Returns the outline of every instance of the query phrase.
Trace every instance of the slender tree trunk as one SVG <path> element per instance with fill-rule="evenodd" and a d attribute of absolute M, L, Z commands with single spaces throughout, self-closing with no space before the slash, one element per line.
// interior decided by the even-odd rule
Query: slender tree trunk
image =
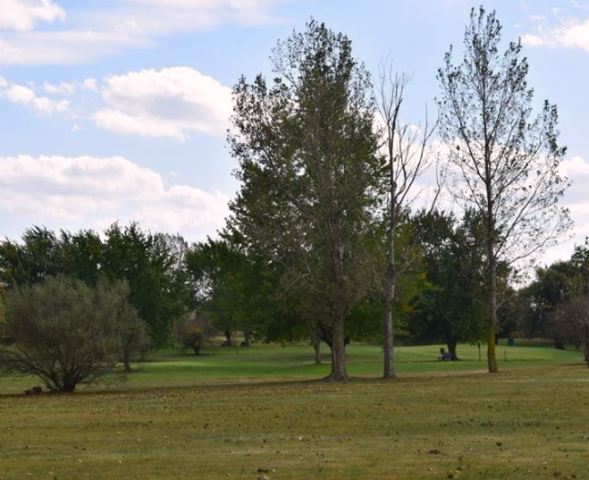
<path fill-rule="evenodd" d="M 244 331 L 244 337 L 243 346 L 248 347 L 250 346 L 250 341 L 251 333 L 248 331 Z"/>
<path fill-rule="evenodd" d="M 589 324 L 585 323 L 584 328 L 584 339 L 583 344 L 585 362 L 589 368 Z"/>
<path fill-rule="evenodd" d="M 396 376 L 394 365 L 394 342 L 393 319 L 393 309 L 396 287 L 396 271 L 393 263 L 389 262 L 387 273 L 384 312 L 384 334 L 383 351 L 384 355 L 383 376 L 384 379 L 394 379 Z"/>
<path fill-rule="evenodd" d="M 314 357 L 314 361 L 315 365 L 320 365 L 322 364 L 321 353 L 321 340 L 319 335 L 316 331 L 313 338 Z"/>
<path fill-rule="evenodd" d="M 497 315 L 497 299 L 496 276 L 496 261 L 493 253 L 493 249 L 491 246 L 489 253 L 489 316 L 487 330 L 487 351 L 488 369 L 490 373 L 494 373 L 498 372 L 498 367 L 496 357 L 496 337 Z"/>
<path fill-rule="evenodd" d="M 131 363 L 130 356 L 126 351 L 123 356 L 123 360 L 124 368 L 125 372 L 131 372 Z"/>
<path fill-rule="evenodd" d="M 228 329 L 224 331 L 225 337 L 226 335 L 226 340 L 224 344 L 229 347 L 233 345 L 232 338 L 232 334 L 231 330 Z"/>
<path fill-rule="evenodd" d="M 332 299 L 332 369 L 329 379 L 336 381 L 343 381 L 347 380 L 347 376 L 345 346 L 345 331 L 344 327 L 346 312 L 345 306 L 347 301 L 346 296 L 344 266 L 344 247 L 340 222 L 333 219 L 330 223 L 330 232 L 331 236 L 330 241 L 332 269 L 332 279 L 335 289 Z"/>

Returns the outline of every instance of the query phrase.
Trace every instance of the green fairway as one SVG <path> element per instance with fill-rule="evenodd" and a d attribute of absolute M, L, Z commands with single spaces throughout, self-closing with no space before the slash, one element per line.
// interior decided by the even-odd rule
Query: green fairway
<path fill-rule="evenodd" d="M 320 379 L 329 373 L 329 349 L 324 345 L 323 365 L 314 365 L 312 348 L 305 344 L 284 346 L 276 345 L 256 344 L 249 348 L 215 348 L 207 350 L 200 356 L 174 349 L 158 352 L 147 362 L 136 365 L 134 372 L 123 381 L 116 379 L 107 386 L 99 386 L 94 388 L 120 389 L 162 386 L 186 386 L 201 383 L 217 383 L 298 379 Z M 437 360 L 441 345 L 398 347 L 396 351 L 398 373 L 415 372 L 433 372 L 446 373 L 469 370 L 486 370 L 486 345 L 481 345 L 481 361 L 478 360 L 478 348 L 474 345 L 460 345 L 459 350 L 460 362 L 442 362 Z M 551 347 L 507 346 L 500 345 L 497 352 L 500 366 L 506 368 L 518 368 L 538 365 L 582 362 L 582 354 L 574 350 L 557 350 Z M 352 344 L 348 348 L 350 376 L 380 377 L 382 367 L 382 352 L 379 346 L 365 344 Z M 33 378 L 0 378 L 0 394 L 20 393 L 39 382 Z"/>
<path fill-rule="evenodd" d="M 464 345 L 459 348 L 462 362 L 437 362 L 439 346 L 403 347 L 397 349 L 399 379 L 389 384 L 378 379 L 381 355 L 379 347 L 357 344 L 349 347 L 351 381 L 341 385 L 317 380 L 328 373 L 328 365 L 313 366 L 310 346 L 258 345 L 241 350 L 217 348 L 197 357 L 174 350 L 159 352 L 151 361 L 137 366 L 125 382 L 103 385 L 72 395 L 44 395 L 28 398 L 19 393 L 38 382 L 30 378 L 1 378 L 0 386 L 0 480 L 27 478 L 54 479 L 296 479 L 417 479 L 478 478 L 482 479 L 585 478 L 589 457 L 589 370 L 581 364 L 581 353 L 534 346 L 500 347 L 501 373 L 493 375 L 484 373 L 485 362 L 479 362 L 477 346 Z"/>

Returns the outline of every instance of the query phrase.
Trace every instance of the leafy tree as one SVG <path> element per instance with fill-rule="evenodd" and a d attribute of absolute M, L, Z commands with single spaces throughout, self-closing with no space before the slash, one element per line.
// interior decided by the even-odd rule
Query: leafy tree
<path fill-rule="evenodd" d="M 91 285 L 95 284 L 100 274 L 102 250 L 102 243 L 98 234 L 90 230 L 82 230 L 76 233 L 61 231 L 59 235 L 42 227 L 35 226 L 25 230 L 20 242 L 14 242 L 7 239 L 0 243 L 0 278 L 10 285 L 19 285 L 30 284 L 44 281 L 47 277 L 62 274 L 81 279 Z"/>
<path fill-rule="evenodd" d="M 525 335 L 530 338 L 537 337 L 554 338 L 556 348 L 564 348 L 564 339 L 560 337 L 561 328 L 554 328 L 555 311 L 562 305 L 567 304 L 582 296 L 589 294 L 589 250 L 586 242 L 585 245 L 576 246 L 573 254 L 569 260 L 563 261 L 558 261 L 547 267 L 537 269 L 535 281 L 519 291 L 520 304 L 522 302 L 522 314 L 523 318 L 522 325 Z"/>
<path fill-rule="evenodd" d="M 43 281 L 49 276 L 55 275 L 61 272 L 60 251 L 58 239 L 54 233 L 45 228 L 35 226 L 24 231 L 21 244 L 7 239 L 0 243 L 0 278 L 10 285 L 34 283 Z"/>
<path fill-rule="evenodd" d="M 183 255 L 186 247 L 182 238 L 161 234 L 154 234 L 142 231 L 138 225 L 134 224 L 122 228 L 117 224 L 113 224 L 105 233 L 101 270 L 111 281 L 124 280 L 128 283 L 130 290 L 130 301 L 146 325 L 155 348 L 163 347 L 170 340 L 174 323 L 183 317 L 187 307 L 188 293 L 186 286 L 187 279 L 183 267 Z"/>
<path fill-rule="evenodd" d="M 45 282 L 16 287 L 7 294 L 8 316 L 4 331 L 5 345 L 0 347 L 0 369 L 6 373 L 14 373 L 38 376 L 50 391 L 73 392 L 78 384 L 90 384 L 113 372 L 123 353 L 123 334 L 128 328 L 129 324 L 137 321 L 126 295 L 128 291 L 124 285 L 111 286 L 106 282 L 99 282 L 96 287 L 91 287 L 76 279 L 60 276 L 46 278 Z"/>
<path fill-rule="evenodd" d="M 375 207 L 380 163 L 375 155 L 377 143 L 372 127 L 374 109 L 371 98 L 369 76 L 352 56 L 351 43 L 346 36 L 332 32 L 324 24 L 311 20 L 303 33 L 296 33 L 276 47 L 272 60 L 275 79 L 270 87 L 260 74 L 251 85 L 242 77 L 234 89 L 234 132 L 229 139 L 232 152 L 239 162 L 237 177 L 242 183 L 241 189 L 231 208 L 230 227 L 242 236 L 248 248 L 283 266 L 284 278 L 282 284 L 306 293 L 315 318 L 332 339 L 332 380 L 347 379 L 345 348 L 345 319 L 356 302 L 365 297 L 370 282 L 366 280 L 369 270 L 364 244 Z"/>
<path fill-rule="evenodd" d="M 419 213 L 414 220 L 422 247 L 426 270 L 426 277 L 430 286 L 417 298 L 416 307 L 410 321 L 413 337 L 421 341 L 444 341 L 447 345 L 451 360 L 457 360 L 457 342 L 476 340 L 480 337 L 483 313 L 482 291 L 481 286 L 484 276 L 481 249 L 474 222 L 468 217 L 459 225 L 453 215 L 438 211 Z"/>
<path fill-rule="evenodd" d="M 212 325 L 225 334 L 227 346 L 232 344 L 234 331 L 244 332 L 244 345 L 249 345 L 250 340 L 254 336 L 270 341 L 291 339 L 298 337 L 293 328 L 292 315 L 287 314 L 284 301 L 279 288 L 280 278 L 266 259 L 251 252 L 247 253 L 230 237 L 217 240 L 212 240 L 194 245 L 186 253 L 185 263 L 197 312 L 211 321 Z"/>
<path fill-rule="evenodd" d="M 546 101 L 539 115 L 533 116 L 533 91 L 527 84 L 528 63 L 521 53 L 522 47 L 520 41 L 509 43 L 504 53 L 500 54 L 501 26 L 494 12 L 488 13 L 481 7 L 471 11 L 470 23 L 465 32 L 464 41 L 465 53 L 461 62 L 454 64 L 452 47 L 446 54 L 444 64 L 437 74 L 443 96 L 439 101 L 441 134 L 448 148 L 449 160 L 455 172 L 453 192 L 458 200 L 478 213 L 483 220 L 488 293 L 487 357 L 489 372 L 497 372 L 495 349 L 498 304 L 497 271 L 499 262 L 510 264 L 532 256 L 555 240 L 556 236 L 569 226 L 568 212 L 558 204 L 568 183 L 559 174 L 559 163 L 566 150 L 558 145 L 557 108 Z"/>

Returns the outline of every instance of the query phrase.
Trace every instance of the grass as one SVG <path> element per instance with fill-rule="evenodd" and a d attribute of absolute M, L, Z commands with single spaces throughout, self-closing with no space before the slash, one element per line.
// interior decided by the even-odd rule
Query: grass
<path fill-rule="evenodd" d="M 589 369 L 580 365 L 581 353 L 537 347 L 501 347 L 498 353 L 509 352 L 498 375 L 483 374 L 476 347 L 461 346 L 462 362 L 452 363 L 435 361 L 439 346 L 398 348 L 399 379 L 389 384 L 378 379 L 380 351 L 365 344 L 350 347 L 350 374 L 362 377 L 341 385 L 314 380 L 327 373 L 327 366 L 311 366 L 311 349 L 306 346 L 258 346 L 238 352 L 220 348 L 198 358 L 171 351 L 161 353 L 122 384 L 70 396 L 50 395 L 31 397 L 12 395 L 24 380 L 0 379 L 0 445 L 0 479 L 38 478 L 43 479 L 275 479 L 503 479 L 586 478 L 589 458 Z"/>

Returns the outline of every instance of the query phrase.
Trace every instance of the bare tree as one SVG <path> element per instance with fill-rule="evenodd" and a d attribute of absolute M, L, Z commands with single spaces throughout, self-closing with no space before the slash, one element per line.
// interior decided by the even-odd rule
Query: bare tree
<path fill-rule="evenodd" d="M 570 225 L 568 211 L 558 204 L 569 182 L 559 174 L 559 163 L 567 150 L 558 145 L 557 108 L 546 101 L 538 116 L 533 115 L 533 91 L 527 84 L 528 62 L 521 54 L 522 47 L 520 41 L 510 43 L 504 53 L 500 53 L 501 26 L 494 12 L 488 13 L 482 7 L 471 11 L 470 23 L 465 32 L 464 42 L 465 52 L 461 62 L 454 64 L 452 46 L 446 54 L 444 64 L 437 74 L 443 96 L 439 99 L 441 135 L 448 148 L 449 162 L 455 174 L 452 188 L 455 198 L 479 213 L 483 219 L 486 254 L 485 260 L 488 282 L 488 293 L 487 354 L 489 372 L 498 371 L 495 350 L 497 319 L 497 266 L 499 262 L 512 264 L 526 258 L 530 259 L 555 240 Z"/>
<path fill-rule="evenodd" d="M 377 107 L 383 124 L 382 131 L 382 148 L 386 161 L 385 172 L 386 205 L 385 216 L 387 261 L 384 286 L 384 355 L 383 378 L 392 380 L 396 375 L 394 365 L 394 346 L 393 311 L 398 277 L 410 262 L 400 262 L 395 253 L 398 229 L 403 217 L 403 213 L 416 197 L 416 180 L 432 166 L 432 158 L 429 146 L 438 122 L 429 122 L 426 108 L 425 123 L 421 128 L 401 122 L 400 115 L 405 93 L 410 77 L 405 74 L 395 73 L 389 60 L 385 60 L 380 68 L 377 92 Z M 434 205 L 439 189 L 437 189 L 432 205 Z"/>

